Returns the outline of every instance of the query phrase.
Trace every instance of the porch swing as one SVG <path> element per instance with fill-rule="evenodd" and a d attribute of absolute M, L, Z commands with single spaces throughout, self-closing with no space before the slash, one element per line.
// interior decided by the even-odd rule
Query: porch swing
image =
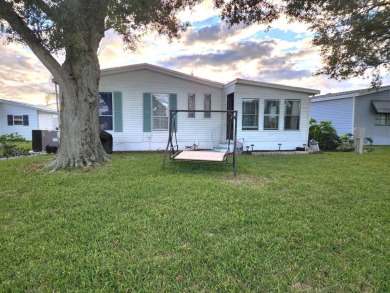
<path fill-rule="evenodd" d="M 237 111 L 231 110 L 169 110 L 169 132 L 168 141 L 163 158 L 162 168 L 165 169 L 166 162 L 166 158 L 169 152 L 170 163 L 179 161 L 184 162 L 211 163 L 219 163 L 232 166 L 234 170 L 234 176 L 236 176 L 236 169 L 237 163 L 236 159 L 237 151 Z M 212 150 L 199 150 L 195 148 L 191 149 L 179 150 L 177 135 L 177 120 L 179 112 L 192 113 L 196 112 L 205 113 L 226 113 L 227 117 L 227 150 L 224 152 Z M 229 162 L 229 157 L 232 156 L 232 162 Z M 231 150 L 231 145 L 233 142 L 233 150 Z"/>

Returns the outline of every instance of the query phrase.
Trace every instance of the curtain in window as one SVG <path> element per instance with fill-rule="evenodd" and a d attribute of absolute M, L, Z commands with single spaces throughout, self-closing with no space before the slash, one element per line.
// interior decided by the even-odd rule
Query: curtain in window
<path fill-rule="evenodd" d="M 188 109 L 189 111 L 194 110 L 195 110 L 195 94 L 189 94 L 188 97 Z M 188 118 L 195 118 L 195 112 L 188 112 Z"/>
<path fill-rule="evenodd" d="M 300 112 L 300 100 L 286 100 L 285 105 L 285 130 L 299 130 Z"/>
<path fill-rule="evenodd" d="M 264 129 L 267 130 L 277 130 L 279 125 L 279 101 L 275 100 L 266 100 L 265 102 L 264 115 Z"/>
<path fill-rule="evenodd" d="M 211 111 L 211 94 L 205 94 L 204 99 L 204 110 L 207 111 Z M 211 118 L 211 112 L 205 112 L 204 114 L 204 118 Z"/>

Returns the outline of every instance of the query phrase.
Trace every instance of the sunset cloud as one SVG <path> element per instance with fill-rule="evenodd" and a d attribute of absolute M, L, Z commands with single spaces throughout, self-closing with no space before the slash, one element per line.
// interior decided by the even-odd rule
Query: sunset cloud
<path fill-rule="evenodd" d="M 99 58 L 101 68 L 107 68 L 139 63 L 150 63 L 189 74 L 221 82 L 228 82 L 236 78 L 240 78 L 319 89 L 324 93 L 363 88 L 369 86 L 370 79 L 356 78 L 341 82 L 330 80 L 325 76 L 313 76 L 314 72 L 322 66 L 321 59 L 317 48 L 313 48 L 311 41 L 314 34 L 308 30 L 307 25 L 298 23 L 291 23 L 283 17 L 274 22 L 268 32 L 265 25 L 236 26 L 229 28 L 218 16 L 218 12 L 213 7 L 212 1 L 208 0 L 190 10 L 185 10 L 178 15 L 182 21 L 191 21 L 192 25 L 182 36 L 181 40 L 175 40 L 171 42 L 166 38 L 153 33 L 145 35 L 134 52 L 125 50 L 121 37 L 111 32 L 107 33 Z M 51 81 L 51 75 L 29 49 L 16 44 L 4 45 L 0 38 L 0 98 L 19 100 L 36 104 L 44 104 L 46 95 L 54 91 Z M 383 84 L 390 84 L 390 76 L 386 76 Z M 65 56 L 58 56 L 58 61 L 62 62 Z"/>

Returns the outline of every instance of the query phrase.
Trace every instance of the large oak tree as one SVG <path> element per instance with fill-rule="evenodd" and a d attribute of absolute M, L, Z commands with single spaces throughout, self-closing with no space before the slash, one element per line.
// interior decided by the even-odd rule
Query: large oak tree
<path fill-rule="evenodd" d="M 112 30 L 123 36 L 124 43 L 130 48 L 134 48 L 143 33 L 151 30 L 175 39 L 189 24 L 178 21 L 177 12 L 201 2 L 203 0 L 0 0 L 0 31 L 11 41 L 26 44 L 51 73 L 61 88 L 60 103 L 61 145 L 56 157 L 49 166 L 54 170 L 69 167 L 91 166 L 105 162 L 108 158 L 101 145 L 99 137 L 98 92 L 100 70 L 97 52 L 105 31 Z M 379 68 L 389 70 L 390 24 L 390 5 L 388 0 L 283 0 L 279 1 L 265 0 L 213 0 L 215 7 L 220 9 L 222 17 L 230 26 L 241 23 L 248 25 L 255 23 L 269 24 L 282 15 L 286 15 L 290 20 L 305 22 L 314 33 L 313 45 L 320 47 L 320 52 L 324 60 L 324 67 L 317 72 L 338 79 L 343 79 L 370 73 L 374 76 L 374 84 L 378 84 L 380 80 Z M 54 56 L 61 53 L 65 55 L 65 61 L 61 65 Z"/>
<path fill-rule="evenodd" d="M 100 42 L 104 36 L 105 31 L 113 30 L 122 35 L 126 45 L 132 49 L 141 35 L 150 30 L 156 31 L 160 34 L 174 39 L 189 25 L 180 23 L 176 16 L 178 11 L 200 1 L 194 0 L 162 1 L 158 0 L 7 0 L 0 0 L 0 12 L 1 30 L 6 36 L 8 41 L 19 42 L 27 45 L 49 71 L 59 85 L 61 91 L 60 100 L 60 147 L 54 160 L 50 163 L 49 168 L 55 170 L 70 167 L 80 167 L 91 166 L 105 162 L 108 158 L 100 142 L 100 136 L 98 106 L 98 89 L 100 77 L 100 68 L 97 54 Z M 65 54 L 65 61 L 60 65 L 55 57 L 56 54 Z"/>

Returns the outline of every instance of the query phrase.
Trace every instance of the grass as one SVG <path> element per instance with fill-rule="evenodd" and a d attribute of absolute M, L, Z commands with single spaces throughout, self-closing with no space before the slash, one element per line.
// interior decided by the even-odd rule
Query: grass
<path fill-rule="evenodd" d="M 187 164 L 169 164 L 165 171 L 161 171 L 162 154 L 113 154 L 110 164 L 88 171 L 47 173 L 41 168 L 52 156 L 4 161 L 0 162 L 0 292 L 92 292 L 337 292 L 389 292 L 390 260 L 390 147 L 376 147 L 374 151 L 360 155 L 352 153 L 325 153 L 314 155 L 288 156 L 238 156 L 238 174 L 235 178 L 231 167 Z"/>

